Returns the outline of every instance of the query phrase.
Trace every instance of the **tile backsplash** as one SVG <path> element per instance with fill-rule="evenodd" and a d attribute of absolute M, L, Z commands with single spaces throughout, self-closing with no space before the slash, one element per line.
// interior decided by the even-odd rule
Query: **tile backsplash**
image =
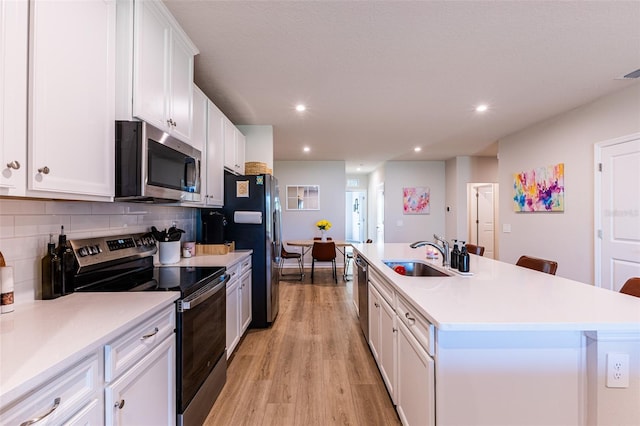
<path fill-rule="evenodd" d="M 34 300 L 39 292 L 41 276 L 41 258 L 46 254 L 46 246 L 52 233 L 56 244 L 60 229 L 60 225 L 64 227 L 68 239 L 73 239 L 143 232 L 147 232 L 152 225 L 161 230 L 170 227 L 173 221 L 177 222 L 177 226 L 185 231 L 181 241 L 195 241 L 197 209 L 193 208 L 131 203 L 109 203 L 41 200 L 0 199 L 0 249 L 7 264 L 14 267 L 15 298 L 17 305 Z"/>

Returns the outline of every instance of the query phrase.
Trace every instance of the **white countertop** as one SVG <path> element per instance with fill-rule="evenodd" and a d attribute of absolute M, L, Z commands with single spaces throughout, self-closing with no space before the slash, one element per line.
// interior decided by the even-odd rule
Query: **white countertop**
<path fill-rule="evenodd" d="M 225 255 L 200 255 L 187 258 L 182 257 L 178 263 L 167 265 L 162 265 L 156 262 L 156 266 L 222 266 L 227 268 L 251 255 L 253 251 L 251 250 L 236 250 Z"/>
<path fill-rule="evenodd" d="M 411 249 L 408 243 L 393 243 L 389 244 L 354 244 L 355 250 L 363 255 L 369 264 L 396 286 L 396 290 L 411 302 L 430 321 L 441 330 L 567 330 L 640 332 L 640 299 L 586 284 L 470 254 L 470 270 L 473 276 L 429 277 L 415 277 L 401 276 L 384 264 L 381 260 L 421 260 L 442 269 L 442 259 L 426 260 L 426 247 Z"/>
<path fill-rule="evenodd" d="M 179 292 L 115 292 L 111 293 L 76 293 L 52 300 L 38 300 L 16 306 L 14 312 L 0 315 L 0 406 L 3 406 L 38 384 L 53 377 L 135 325 L 152 316 L 170 304 L 179 297 Z"/>

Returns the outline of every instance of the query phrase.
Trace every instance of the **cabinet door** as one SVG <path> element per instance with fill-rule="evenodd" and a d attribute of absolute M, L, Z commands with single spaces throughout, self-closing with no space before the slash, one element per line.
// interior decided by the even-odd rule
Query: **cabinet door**
<path fill-rule="evenodd" d="M 207 140 L 207 110 L 208 100 L 206 96 L 197 86 L 193 85 L 193 112 L 191 146 L 199 150 L 203 153 L 202 170 L 206 170 L 205 164 L 206 164 L 204 152 Z"/>
<path fill-rule="evenodd" d="M 233 352 L 241 337 L 240 330 L 240 309 L 241 305 L 240 279 L 236 278 L 231 280 L 227 285 L 226 335 L 227 358 L 229 358 Z"/>
<path fill-rule="evenodd" d="M 194 56 L 190 48 L 179 36 L 178 31 L 172 30 L 171 35 L 170 75 L 169 108 L 169 117 L 172 121 L 172 132 L 174 136 L 188 143 L 191 143 L 192 123 L 193 80 Z"/>
<path fill-rule="evenodd" d="M 379 362 L 380 338 L 380 310 L 381 308 L 378 294 L 369 283 L 368 288 L 368 296 L 369 330 L 369 344 L 376 362 Z"/>
<path fill-rule="evenodd" d="M 224 206 L 224 200 L 224 130 L 224 114 L 210 101 L 208 101 L 207 140 L 206 159 L 207 157 L 205 203 L 209 206 Z"/>
<path fill-rule="evenodd" d="M 396 358 L 397 338 L 396 317 L 395 313 L 389 304 L 381 297 L 379 297 L 380 331 L 379 368 L 393 402 L 395 402 L 396 370 Z"/>
<path fill-rule="evenodd" d="M 241 322 L 241 336 L 247 330 L 252 319 L 252 273 L 250 269 L 242 275 L 241 280 Z"/>
<path fill-rule="evenodd" d="M 434 361 L 421 346 L 405 325 L 399 322 L 398 327 L 399 331 L 398 336 L 397 389 L 396 396 L 397 410 L 403 425 L 435 425 L 435 398 Z"/>
<path fill-rule="evenodd" d="M 176 420 L 176 381 L 175 338 L 173 334 L 156 347 L 146 356 L 105 389 L 106 425 L 174 425 Z"/>
<path fill-rule="evenodd" d="M 243 133 L 236 129 L 236 170 L 239 175 L 244 175 L 245 171 L 245 160 L 246 142 L 246 138 Z"/>
<path fill-rule="evenodd" d="M 224 129 L 224 167 L 235 173 L 237 169 L 236 156 L 236 132 L 237 130 L 233 124 L 228 118 L 224 117 L 223 123 Z"/>
<path fill-rule="evenodd" d="M 114 177 L 115 53 L 116 1 L 90 1 L 56 2 L 36 0 L 30 3 L 31 22 L 30 53 L 29 111 L 28 182 L 30 190 L 58 192 L 80 195 L 112 197 L 114 193 Z"/>
<path fill-rule="evenodd" d="M 167 77 L 168 71 L 166 65 L 169 61 L 169 46 L 170 28 L 163 13 L 156 3 L 151 1 L 135 1 L 134 44 L 133 77 L 133 115 L 161 129 L 170 129 L 166 119 L 168 115 L 166 97 L 168 81 Z"/>
<path fill-rule="evenodd" d="M 24 195 L 26 184 L 27 111 L 27 97 L 28 7 L 28 3 L 24 1 L 14 1 L 0 0 L 0 171 L 0 195 Z"/>

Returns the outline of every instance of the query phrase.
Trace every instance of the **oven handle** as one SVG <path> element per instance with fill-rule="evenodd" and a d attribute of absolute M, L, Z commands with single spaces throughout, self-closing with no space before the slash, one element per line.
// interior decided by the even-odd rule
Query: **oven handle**
<path fill-rule="evenodd" d="M 204 287 L 200 290 L 186 298 L 181 300 L 178 300 L 177 304 L 178 312 L 183 312 L 193 308 L 206 300 L 225 287 L 227 282 L 230 280 L 230 275 L 226 274 L 221 278 L 221 281 L 217 284 L 210 284 Z"/>

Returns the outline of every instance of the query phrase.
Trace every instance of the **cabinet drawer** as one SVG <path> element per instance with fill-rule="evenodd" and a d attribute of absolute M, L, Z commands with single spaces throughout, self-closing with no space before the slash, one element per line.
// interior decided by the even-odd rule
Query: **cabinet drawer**
<path fill-rule="evenodd" d="M 239 262 L 232 265 L 226 269 L 226 273 L 231 277 L 227 283 L 227 288 L 234 281 L 239 279 L 241 274 L 242 264 L 242 262 Z"/>
<path fill-rule="evenodd" d="M 401 297 L 398 297 L 397 302 L 397 314 L 399 319 L 403 322 L 426 351 L 432 356 L 434 355 L 433 344 L 434 346 L 434 326 L 420 314 L 405 300 Z"/>
<path fill-rule="evenodd" d="M 244 273 L 252 268 L 252 260 L 250 255 L 249 257 L 245 259 L 240 262 L 240 275 L 243 275 Z"/>
<path fill-rule="evenodd" d="M 110 344 L 105 345 L 105 381 L 110 382 L 120 375 L 148 353 L 168 336 L 174 333 L 175 325 L 175 306 L 171 305 L 162 312 L 126 333 Z"/>
<path fill-rule="evenodd" d="M 1 423 L 5 425 L 20 425 L 31 420 L 41 418 L 37 425 L 59 425 L 67 422 L 83 408 L 98 400 L 99 395 L 98 388 L 100 381 L 100 373 L 98 353 L 75 365 L 43 386 L 39 386 L 35 393 L 20 401 L 9 409 L 0 413 Z"/>
<path fill-rule="evenodd" d="M 382 297 L 389 303 L 395 311 L 394 295 L 394 291 L 392 286 L 386 282 L 384 278 L 376 271 L 373 268 L 369 267 L 369 280 L 379 292 Z"/>

